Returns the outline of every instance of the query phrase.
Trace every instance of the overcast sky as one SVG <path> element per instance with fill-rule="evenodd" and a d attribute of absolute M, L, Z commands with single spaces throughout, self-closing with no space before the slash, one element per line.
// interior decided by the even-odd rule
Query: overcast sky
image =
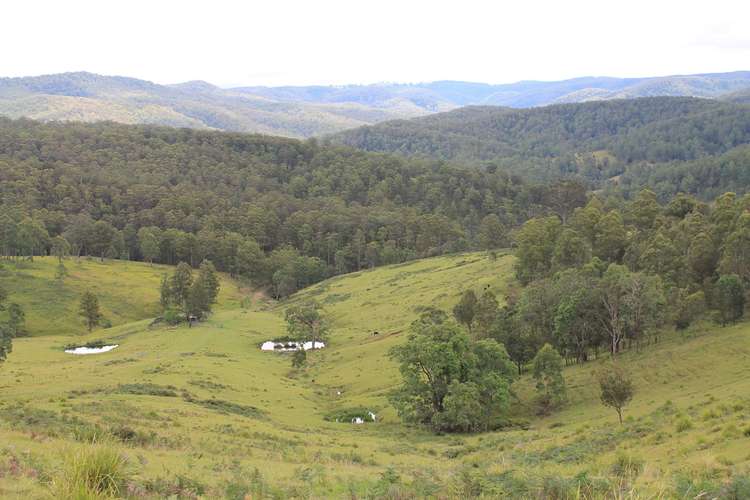
<path fill-rule="evenodd" d="M 199 79 L 223 86 L 251 85 L 358 84 L 388 81 L 415 82 L 449 79 L 501 83 L 530 79 L 555 80 L 581 76 L 644 76 L 750 70 L 750 1 L 667 1 L 657 0 L 599 1 L 459 0 L 453 2 L 404 0 L 225 1 L 221 0 L 143 1 L 9 0 L 0 4 L 0 76 L 24 76 L 83 70 L 110 75 L 126 75 L 166 84 Z"/>

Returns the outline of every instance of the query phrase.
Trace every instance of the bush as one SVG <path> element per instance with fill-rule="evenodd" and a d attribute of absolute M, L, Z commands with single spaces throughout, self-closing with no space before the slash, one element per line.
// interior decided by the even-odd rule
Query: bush
<path fill-rule="evenodd" d="M 163 318 L 166 323 L 173 326 L 181 323 L 186 320 L 182 312 L 173 308 L 169 308 L 164 311 Z"/>
<path fill-rule="evenodd" d="M 66 457 L 64 468 L 57 478 L 53 480 L 51 487 L 55 498 L 73 498 L 77 499 L 98 498 L 113 498 L 122 497 L 132 476 L 132 470 L 125 456 L 111 444 L 105 442 L 90 445 L 73 452 Z"/>

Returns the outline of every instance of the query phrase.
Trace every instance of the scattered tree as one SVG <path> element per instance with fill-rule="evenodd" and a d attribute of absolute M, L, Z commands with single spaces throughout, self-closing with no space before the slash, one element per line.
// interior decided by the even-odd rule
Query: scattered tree
<path fill-rule="evenodd" d="M 301 342 L 312 341 L 314 350 L 317 342 L 325 341 L 328 334 L 328 324 L 321 312 L 321 308 L 320 304 L 314 301 L 310 301 L 297 305 L 289 307 L 285 312 L 285 319 L 287 323 L 287 331 L 290 336 Z"/>
<path fill-rule="evenodd" d="M 305 349 L 299 349 L 293 353 L 292 358 L 292 367 L 296 369 L 300 369 L 306 364 L 307 360 L 307 355 Z"/>
<path fill-rule="evenodd" d="M 83 318 L 89 332 L 91 332 L 95 326 L 97 326 L 102 318 L 102 315 L 100 311 L 98 298 L 94 293 L 89 290 L 87 290 L 81 297 L 79 308 L 79 313 Z"/>
<path fill-rule="evenodd" d="M 465 291 L 462 295 L 459 303 L 454 306 L 453 311 L 453 315 L 459 323 L 465 325 L 471 333 L 472 326 L 477 310 L 477 306 L 478 300 L 474 291 L 470 289 Z"/>
<path fill-rule="evenodd" d="M 621 367 L 613 363 L 611 363 L 598 372 L 597 377 L 600 389 L 600 398 L 604 406 L 613 408 L 617 412 L 620 424 L 623 423 L 622 413 L 623 409 L 631 400 L 634 394 L 634 388 L 633 383 L 628 373 Z"/>
<path fill-rule="evenodd" d="M 194 316 L 201 319 L 211 312 L 212 306 L 217 300 L 220 284 L 214 267 L 210 261 L 204 261 L 201 265 L 199 271 L 198 276 L 192 284 L 189 290 L 186 302 L 188 315 Z"/>
<path fill-rule="evenodd" d="M 719 322 L 723 325 L 735 322 L 742 318 L 744 313 L 745 301 L 744 287 L 742 281 L 738 275 L 724 275 L 719 278 L 716 288 L 716 303 L 718 310 L 718 314 Z"/>
<path fill-rule="evenodd" d="M 473 343 L 468 334 L 440 310 L 428 310 L 410 326 L 411 333 L 407 342 L 391 349 L 391 357 L 398 362 L 403 379 L 401 386 L 391 394 L 391 400 L 404 420 L 428 425 L 436 431 L 467 432 L 492 428 L 505 417 L 510 397 L 509 387 L 513 380 L 515 369 L 503 347 L 490 338 Z"/>
<path fill-rule="evenodd" d="M 12 350 L 12 341 L 13 337 L 10 332 L 7 326 L 0 324 L 0 364 L 5 361 Z"/>
<path fill-rule="evenodd" d="M 13 335 L 12 330 L 7 324 L 0 323 L 0 364 L 4 361 L 10 353 L 12 349 L 12 343 Z M 7 292 L 0 285 L 0 312 L 5 309 L 4 303 L 8 296 Z"/>
<path fill-rule="evenodd" d="M 485 337 L 489 336 L 493 324 L 497 318 L 499 305 L 495 295 L 491 290 L 487 289 L 479 298 L 475 308 L 474 322 L 475 327 L 473 333 L 476 337 Z"/>
<path fill-rule="evenodd" d="M 26 335 L 25 322 L 25 314 L 23 309 L 18 303 L 11 303 L 7 309 L 8 312 L 7 329 L 11 337 L 18 337 Z"/>
<path fill-rule="evenodd" d="M 536 355 L 533 360 L 533 376 L 536 382 L 537 398 L 541 414 L 546 414 L 562 405 L 567 400 L 565 381 L 563 375 L 563 360 L 559 353 L 549 344 L 545 344 Z"/>

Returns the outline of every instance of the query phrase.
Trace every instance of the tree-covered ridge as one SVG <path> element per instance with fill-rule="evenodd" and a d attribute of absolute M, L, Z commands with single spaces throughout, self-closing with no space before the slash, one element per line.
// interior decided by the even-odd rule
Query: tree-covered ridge
<path fill-rule="evenodd" d="M 701 113 L 729 113 L 737 108 L 730 104 L 691 98 L 664 98 L 660 97 L 550 106 L 530 109 L 515 109 L 486 106 L 468 107 L 453 111 L 410 120 L 400 120 L 344 132 L 339 135 L 342 142 L 368 150 L 395 151 L 456 159 L 485 160 L 522 154 L 545 157 L 588 149 L 594 151 L 618 145 L 622 137 L 648 126 L 689 117 L 694 120 Z M 686 135 L 686 129 L 669 138 Z"/>
<path fill-rule="evenodd" d="M 525 185 L 503 173 L 464 169 L 440 162 L 412 160 L 295 140 L 254 135 L 110 124 L 46 124 L 25 120 L 0 120 L 0 246 L 4 255 L 32 255 L 50 252 L 59 234 L 65 238 L 72 254 L 118 257 L 173 264 L 184 261 L 196 266 L 206 258 L 220 269 L 249 277 L 260 284 L 273 284 L 280 296 L 330 275 L 413 258 L 479 246 L 497 246 L 510 228 L 535 214 L 555 210 L 569 211 L 583 201 L 580 187 L 568 186 L 555 196 L 553 190 Z"/>
<path fill-rule="evenodd" d="M 657 97 L 561 105 L 519 110 L 488 107 L 470 107 L 417 119 L 387 122 L 340 133 L 333 140 L 371 151 L 385 151 L 420 157 L 439 158 L 498 167 L 528 178 L 547 180 L 570 177 L 582 178 L 599 186 L 606 186 L 623 174 L 629 177 L 628 186 L 632 184 L 639 188 L 649 184 L 643 169 L 658 174 L 664 166 L 670 170 L 676 164 L 692 161 L 702 165 L 710 158 L 727 153 L 750 142 L 750 106 L 691 98 Z M 690 192 L 704 196 L 701 186 L 694 185 Z M 679 188 L 664 193 L 665 197 L 686 189 Z M 720 185 L 730 184 L 734 179 L 722 178 Z"/>

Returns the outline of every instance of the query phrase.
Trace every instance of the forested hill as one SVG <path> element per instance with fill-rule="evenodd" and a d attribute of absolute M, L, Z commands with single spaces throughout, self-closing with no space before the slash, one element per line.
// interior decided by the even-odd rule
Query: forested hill
<path fill-rule="evenodd" d="M 340 133 L 332 137 L 333 141 L 372 151 L 384 151 L 419 157 L 448 159 L 477 164 L 498 166 L 528 178 L 548 180 L 570 176 L 582 178 L 604 187 L 614 177 L 620 189 L 633 190 L 648 184 L 647 174 L 663 175 L 666 179 L 662 186 L 654 186 L 663 199 L 683 190 L 709 198 L 721 192 L 736 180 L 737 171 L 717 171 L 711 162 L 725 154 L 748 158 L 743 146 L 750 142 L 750 106 L 727 102 L 679 97 L 646 98 L 559 105 L 529 109 L 516 109 L 492 107 L 469 107 L 416 119 L 392 121 Z"/>
<path fill-rule="evenodd" d="M 244 92 L 223 89 L 204 82 L 191 82 L 175 85 L 161 85 L 139 79 L 78 72 L 22 78 L 0 78 L 0 114 L 14 118 L 24 117 L 43 120 L 78 121 L 93 122 L 107 120 L 132 124 L 136 123 L 260 133 L 302 138 L 346 129 L 394 118 L 419 116 L 428 112 L 417 107 L 392 103 L 379 106 L 367 106 L 352 102 L 324 103 L 284 102 Z"/>
<path fill-rule="evenodd" d="M 492 84 L 458 81 L 442 81 L 422 83 L 380 83 L 367 85 L 221 88 L 203 81 L 194 81 L 171 85 L 162 85 L 134 78 L 78 72 L 16 78 L 0 78 L 0 115 L 16 118 L 23 117 L 41 120 L 80 121 L 90 122 L 107 120 L 132 124 L 136 123 L 257 133 L 302 138 L 327 134 L 393 119 L 418 117 L 470 105 L 494 105 L 522 108 L 560 103 L 595 101 L 651 96 L 689 96 L 717 98 L 750 88 L 750 72 L 738 72 L 642 78 L 583 77 L 560 81 L 524 81 L 507 84 Z"/>
<path fill-rule="evenodd" d="M 569 211 L 586 201 L 582 188 L 567 189 L 568 196 L 557 196 L 555 188 L 530 187 L 503 173 L 459 168 L 442 162 L 414 160 L 289 139 L 232 133 L 113 124 L 45 124 L 33 121 L 0 119 L 0 249 L 4 255 L 35 255 L 67 251 L 74 255 L 121 257 L 172 264 L 183 260 L 196 265 L 208 257 L 220 269 L 246 276 L 258 284 L 272 284 L 277 294 L 283 295 L 331 275 L 414 258 L 471 248 L 500 246 L 512 226 L 549 209 Z"/>

